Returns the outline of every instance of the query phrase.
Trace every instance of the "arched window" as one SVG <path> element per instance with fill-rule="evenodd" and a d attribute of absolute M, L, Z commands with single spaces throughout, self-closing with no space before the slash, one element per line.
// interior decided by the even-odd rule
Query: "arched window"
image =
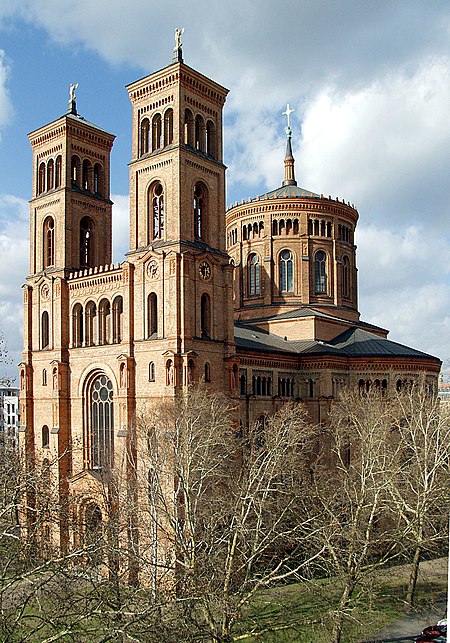
<path fill-rule="evenodd" d="M 148 295 L 147 306 L 147 325 L 148 323 L 147 334 L 148 338 L 156 337 L 158 332 L 158 312 L 157 297 L 156 293 L 153 292 Z"/>
<path fill-rule="evenodd" d="M 99 305 L 99 344 L 101 345 L 110 343 L 111 331 L 111 315 L 110 304 L 107 299 L 103 299 Z"/>
<path fill-rule="evenodd" d="M 43 231 L 43 259 L 44 269 L 54 265 L 55 260 L 54 233 L 54 221 L 52 217 L 47 217 L 44 222 Z"/>
<path fill-rule="evenodd" d="M 80 187 L 80 168 L 81 164 L 80 160 L 78 156 L 74 155 L 71 160 L 71 176 L 72 186 L 75 186 Z"/>
<path fill-rule="evenodd" d="M 211 303 L 210 298 L 208 294 L 204 293 L 201 297 L 201 336 L 209 338 L 211 335 Z"/>
<path fill-rule="evenodd" d="M 254 253 L 249 256 L 248 261 L 248 292 L 250 296 L 260 294 L 260 266 L 258 254 Z"/>
<path fill-rule="evenodd" d="M 209 362 L 205 362 L 204 369 L 204 381 L 207 382 L 211 382 L 211 371 L 210 364 Z"/>
<path fill-rule="evenodd" d="M 280 253 L 279 264 L 280 286 L 280 292 L 293 292 L 293 256 L 291 251 L 286 249 Z"/>
<path fill-rule="evenodd" d="M 95 194 L 97 194 L 102 195 L 103 193 L 103 175 L 102 166 L 98 163 L 97 162 L 94 166 L 93 174 L 94 184 L 94 188 L 93 190 Z"/>
<path fill-rule="evenodd" d="M 148 153 L 150 149 L 150 124 L 148 118 L 144 118 L 141 122 L 140 133 L 140 141 L 141 155 Z"/>
<path fill-rule="evenodd" d="M 49 427 L 45 424 L 42 428 L 42 447 L 45 448 L 49 448 L 50 440 L 49 435 L 50 437 Z"/>
<path fill-rule="evenodd" d="M 326 262 L 326 255 L 324 251 L 319 251 L 315 253 L 314 266 L 314 275 L 315 293 L 327 293 L 327 285 Z"/>
<path fill-rule="evenodd" d="M 294 219 L 293 224 L 293 233 L 295 236 L 299 234 L 299 221 L 298 219 Z"/>
<path fill-rule="evenodd" d="M 241 396 L 245 396 L 247 393 L 247 380 L 245 372 L 240 375 L 240 394 Z"/>
<path fill-rule="evenodd" d="M 48 370 L 44 369 L 42 371 L 42 386 L 47 386 L 47 371 Z"/>
<path fill-rule="evenodd" d="M 92 164 L 88 159 L 84 159 L 82 167 L 82 189 L 85 190 L 92 191 Z"/>
<path fill-rule="evenodd" d="M 61 187 L 62 183 L 62 156 L 58 155 L 56 159 L 55 174 L 55 188 Z"/>
<path fill-rule="evenodd" d="M 184 143 L 190 147 L 194 147 L 194 124 L 192 111 L 186 108 L 184 118 Z"/>
<path fill-rule="evenodd" d="M 43 162 L 39 164 L 38 177 L 38 194 L 42 194 L 45 190 L 46 180 L 46 170 L 45 163 Z"/>
<path fill-rule="evenodd" d="M 123 333 L 123 300 L 122 296 L 118 296 L 113 300 L 112 314 L 113 320 L 112 318 L 113 326 L 112 339 L 113 343 L 119 343 L 122 341 Z"/>
<path fill-rule="evenodd" d="M 201 115 L 197 115 L 195 119 L 195 149 L 200 150 L 198 151 L 205 152 L 205 129 L 204 120 Z"/>
<path fill-rule="evenodd" d="M 170 107 L 164 114 L 164 147 L 173 143 L 173 111 Z"/>
<path fill-rule="evenodd" d="M 83 217 L 80 222 L 80 267 L 93 267 L 94 263 L 93 252 L 93 221 L 88 217 Z"/>
<path fill-rule="evenodd" d="M 85 443 L 85 459 L 87 468 L 94 469 L 108 468 L 114 465 L 114 423 L 113 390 L 112 383 L 104 373 L 95 375 L 87 384 L 84 398 L 86 406 L 85 413 L 86 424 L 84 433 Z"/>
<path fill-rule="evenodd" d="M 350 297 L 350 266 L 348 257 L 344 256 L 342 264 L 342 295 L 345 299 Z"/>
<path fill-rule="evenodd" d="M 277 236 L 278 234 L 278 221 L 276 220 L 274 220 L 272 226 L 272 232 L 273 236 Z"/>
<path fill-rule="evenodd" d="M 164 239 L 164 196 L 162 184 L 158 182 L 150 187 L 148 195 L 148 208 L 149 216 L 148 214 L 149 228 L 149 242 L 156 239 Z"/>
<path fill-rule="evenodd" d="M 41 349 L 45 349 L 49 347 L 49 314 L 47 311 L 43 311 L 41 318 Z"/>
<path fill-rule="evenodd" d="M 77 303 L 73 308 L 72 319 L 72 339 L 73 347 L 78 347 L 83 346 L 84 337 L 83 314 L 83 309 L 81 304 Z"/>
<path fill-rule="evenodd" d="M 53 159 L 48 160 L 47 169 L 47 190 L 50 190 L 54 188 L 54 163 Z"/>
<path fill-rule="evenodd" d="M 216 147 L 216 142 L 215 127 L 212 121 L 208 120 L 206 126 L 206 152 L 210 157 L 216 158 L 217 154 Z"/>
<path fill-rule="evenodd" d="M 194 190 L 193 206 L 194 214 L 194 230 L 195 236 L 199 239 L 204 239 L 206 230 L 206 189 L 201 183 L 196 183 Z"/>
<path fill-rule="evenodd" d="M 153 116 L 152 121 L 152 152 L 162 147 L 162 123 L 161 114 L 158 113 Z"/>
<path fill-rule="evenodd" d="M 86 304 L 85 321 L 85 338 L 86 346 L 91 346 L 95 344 L 96 340 L 96 327 L 95 320 L 96 322 L 97 311 L 96 306 L 94 302 L 91 301 Z"/>
<path fill-rule="evenodd" d="M 155 366 L 154 362 L 150 362 L 149 365 L 149 369 L 148 378 L 150 382 L 154 382 L 155 380 Z"/>

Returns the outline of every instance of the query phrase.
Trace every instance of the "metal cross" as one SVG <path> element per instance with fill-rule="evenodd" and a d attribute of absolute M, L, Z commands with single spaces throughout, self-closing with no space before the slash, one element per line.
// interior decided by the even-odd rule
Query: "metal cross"
<path fill-rule="evenodd" d="M 290 115 L 296 110 L 291 109 L 289 104 L 287 104 L 287 106 L 286 111 L 281 114 L 288 116 L 287 117 L 287 125 L 289 129 L 290 127 Z"/>

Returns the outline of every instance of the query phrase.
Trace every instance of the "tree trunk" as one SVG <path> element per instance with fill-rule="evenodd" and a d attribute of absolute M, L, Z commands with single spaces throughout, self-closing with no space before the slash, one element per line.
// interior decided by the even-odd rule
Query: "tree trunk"
<path fill-rule="evenodd" d="M 354 580 L 347 578 L 345 584 L 339 603 L 337 611 L 337 616 L 333 628 L 332 634 L 331 643 L 340 643 L 342 634 L 342 630 L 345 616 L 345 611 L 349 604 L 355 585 Z"/>
<path fill-rule="evenodd" d="M 406 607 L 409 611 L 414 605 L 415 591 L 418 577 L 421 554 L 422 550 L 420 545 L 417 545 L 414 554 L 410 576 L 408 586 L 406 598 Z"/>

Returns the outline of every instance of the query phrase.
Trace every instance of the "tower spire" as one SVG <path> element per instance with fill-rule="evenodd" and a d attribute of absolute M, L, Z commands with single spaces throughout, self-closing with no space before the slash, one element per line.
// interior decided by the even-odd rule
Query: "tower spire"
<path fill-rule="evenodd" d="M 287 105 L 286 111 L 282 114 L 287 116 L 287 122 L 286 137 L 287 141 L 286 146 L 286 152 L 284 162 L 285 171 L 284 172 L 284 180 L 282 184 L 283 186 L 292 185 L 297 185 L 295 178 L 294 164 L 295 162 L 292 152 L 291 140 L 292 138 L 292 131 L 290 125 L 290 115 L 295 111 L 289 107 L 289 103 Z"/>

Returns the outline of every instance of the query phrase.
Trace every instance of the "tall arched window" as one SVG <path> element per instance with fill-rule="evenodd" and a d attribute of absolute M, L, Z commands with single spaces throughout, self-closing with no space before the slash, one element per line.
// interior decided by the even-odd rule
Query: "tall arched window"
<path fill-rule="evenodd" d="M 350 297 L 350 265 L 348 257 L 344 256 L 342 264 L 342 295 L 345 299 Z"/>
<path fill-rule="evenodd" d="M 38 177 L 38 194 L 45 192 L 46 178 L 46 170 L 45 163 L 43 162 L 39 164 Z"/>
<path fill-rule="evenodd" d="M 279 264 L 280 286 L 280 292 L 293 292 L 293 256 L 291 251 L 286 249 L 280 253 Z"/>
<path fill-rule="evenodd" d="M 93 267 L 94 263 L 93 252 L 93 221 L 88 217 L 83 217 L 80 222 L 80 267 Z"/>
<path fill-rule="evenodd" d="M 248 263 L 248 291 L 249 295 L 260 295 L 260 266 L 258 254 L 254 253 L 249 256 Z"/>
<path fill-rule="evenodd" d="M 153 292 L 148 295 L 147 312 L 147 322 L 148 326 L 147 333 L 148 338 L 156 337 L 158 332 L 158 314 L 157 297 L 156 293 Z"/>
<path fill-rule="evenodd" d="M 173 143 L 173 111 L 170 107 L 164 114 L 164 147 Z"/>
<path fill-rule="evenodd" d="M 50 441 L 49 434 L 50 436 L 49 428 L 46 424 L 42 428 L 42 447 L 45 448 L 49 448 Z"/>
<path fill-rule="evenodd" d="M 97 162 L 94 166 L 93 175 L 94 183 L 93 190 L 95 194 L 103 195 L 103 175 L 102 166 Z"/>
<path fill-rule="evenodd" d="M 155 380 L 155 363 L 153 362 L 149 362 L 149 371 L 148 378 L 150 382 L 154 382 Z"/>
<path fill-rule="evenodd" d="M 209 362 L 205 362 L 204 369 L 204 381 L 207 382 L 211 382 L 211 369 L 210 364 Z"/>
<path fill-rule="evenodd" d="M 206 126 L 206 152 L 210 157 L 216 158 L 217 154 L 216 147 L 216 142 L 215 127 L 212 121 L 208 120 Z"/>
<path fill-rule="evenodd" d="M 153 116 L 152 123 L 152 152 L 162 147 L 162 122 L 161 115 L 158 113 Z"/>
<path fill-rule="evenodd" d="M 96 340 L 96 320 L 97 312 L 96 305 L 93 301 L 89 301 L 86 306 L 85 319 L 85 338 L 86 346 L 91 346 L 95 344 Z"/>
<path fill-rule="evenodd" d="M 327 293 L 327 285 L 326 262 L 326 255 L 324 251 L 319 251 L 315 253 L 314 266 L 314 273 L 315 293 Z"/>
<path fill-rule="evenodd" d="M 83 313 L 83 309 L 81 304 L 77 303 L 73 308 L 72 319 L 72 342 L 74 347 L 78 347 L 83 346 L 84 336 Z"/>
<path fill-rule="evenodd" d="M 82 167 L 82 189 L 92 191 L 92 164 L 88 159 L 84 159 Z"/>
<path fill-rule="evenodd" d="M 88 559 L 90 564 L 96 566 L 101 564 L 103 558 L 102 541 L 103 537 L 102 520 L 102 515 L 100 507 L 94 503 L 89 503 L 85 509 L 84 514 L 84 522 L 82 526 L 82 532 L 84 536 L 84 546 L 87 552 Z"/>
<path fill-rule="evenodd" d="M 186 108 L 184 118 L 184 143 L 190 147 L 194 147 L 194 124 L 192 111 Z"/>
<path fill-rule="evenodd" d="M 47 217 L 44 222 L 43 231 L 43 259 L 44 269 L 54 265 L 55 259 L 54 236 L 54 221 L 52 217 Z"/>
<path fill-rule="evenodd" d="M 211 334 L 211 303 L 210 298 L 208 294 L 204 293 L 201 297 L 201 336 L 210 338 Z"/>
<path fill-rule="evenodd" d="M 200 183 L 196 183 L 194 190 L 193 206 L 194 214 L 194 230 L 195 236 L 199 239 L 204 239 L 206 230 L 206 188 Z"/>
<path fill-rule="evenodd" d="M 62 156 L 58 155 L 56 159 L 55 174 L 55 188 L 61 187 L 62 183 Z"/>
<path fill-rule="evenodd" d="M 170 358 L 166 363 L 166 386 L 170 386 L 175 384 L 175 370 L 173 361 Z"/>
<path fill-rule="evenodd" d="M 148 195 L 148 208 L 149 216 L 148 214 L 149 230 L 149 242 L 156 239 L 164 239 L 164 196 L 162 184 L 158 182 L 150 187 Z"/>
<path fill-rule="evenodd" d="M 47 190 L 50 190 L 54 188 L 54 163 L 53 159 L 48 160 L 47 169 Z"/>
<path fill-rule="evenodd" d="M 71 161 L 71 176 L 72 186 L 81 187 L 80 182 L 81 177 L 80 176 L 80 170 L 81 164 L 79 156 L 73 155 Z"/>
<path fill-rule="evenodd" d="M 43 311 L 41 318 L 41 349 L 45 349 L 49 347 L 49 315 L 48 311 Z"/>
<path fill-rule="evenodd" d="M 112 318 L 113 326 L 112 339 L 113 343 L 119 343 L 122 341 L 123 333 L 123 300 L 122 296 L 117 296 L 113 302 L 112 312 L 113 320 Z"/>
<path fill-rule="evenodd" d="M 110 304 L 107 299 L 103 299 L 99 305 L 99 344 L 101 345 L 110 343 L 111 331 L 111 313 Z"/>
<path fill-rule="evenodd" d="M 150 149 L 150 123 L 148 118 L 144 118 L 141 123 L 140 130 L 140 143 L 141 155 L 148 153 Z"/>
<path fill-rule="evenodd" d="M 113 388 L 112 383 L 104 373 L 99 373 L 92 377 L 87 383 L 84 397 L 86 406 L 85 411 L 85 429 L 84 433 L 85 445 L 85 460 L 87 468 L 94 469 L 111 468 L 114 463 L 114 421 Z"/>
<path fill-rule="evenodd" d="M 198 151 L 205 152 L 205 129 L 204 120 L 201 115 L 197 115 L 195 119 L 195 149 L 200 150 Z"/>

